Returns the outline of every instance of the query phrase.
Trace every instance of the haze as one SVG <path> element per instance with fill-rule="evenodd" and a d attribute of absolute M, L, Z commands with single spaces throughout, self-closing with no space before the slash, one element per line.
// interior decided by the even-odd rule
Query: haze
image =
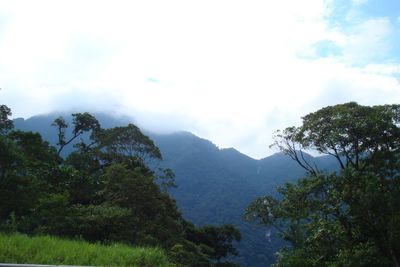
<path fill-rule="evenodd" d="M 372 0 L 242 1 L 147 0 L 143 1 L 0 1 L 0 102 L 12 108 L 14 117 L 25 117 L 55 111 L 101 111 L 132 116 L 138 125 L 148 130 L 162 132 L 185 130 L 210 140 L 221 147 L 233 147 L 257 159 L 275 152 L 267 150 L 274 130 L 298 124 L 302 116 L 324 106 L 353 101 L 366 105 L 400 103 L 400 0 Z"/>

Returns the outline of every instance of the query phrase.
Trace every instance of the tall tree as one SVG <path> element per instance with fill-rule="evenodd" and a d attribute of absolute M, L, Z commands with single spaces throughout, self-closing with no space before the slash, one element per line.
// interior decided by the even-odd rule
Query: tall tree
<path fill-rule="evenodd" d="M 5 133 L 13 128 L 13 124 L 12 120 L 9 119 L 9 116 L 11 116 L 11 109 L 5 105 L 0 105 L 0 134 L 5 134 Z"/>
<path fill-rule="evenodd" d="M 89 113 L 85 112 L 86 113 L 78 113 L 72 114 L 73 119 L 72 124 L 73 122 L 72 136 L 68 137 L 67 138 L 66 131 L 69 125 L 66 122 L 63 117 L 59 117 L 51 124 L 57 128 L 58 136 L 58 141 L 57 145 L 59 146 L 57 154 L 60 155 L 65 146 L 66 146 L 81 136 L 86 132 L 90 132 L 93 133 L 100 129 L 100 125 L 97 119 Z"/>
<path fill-rule="evenodd" d="M 364 106 L 351 102 L 345 104 L 327 107 L 305 116 L 301 127 L 290 127 L 276 134 L 274 144 L 306 170 L 309 174 L 295 184 L 287 184 L 278 189 L 283 198 L 278 199 L 268 196 L 258 198 L 251 203 L 245 213 L 246 219 L 276 228 L 291 245 L 280 251 L 276 266 L 399 266 L 400 245 L 400 146 L 400 105 Z M 315 150 L 320 153 L 330 155 L 337 159 L 339 169 L 338 173 L 328 174 L 321 170 L 306 158 L 303 150 Z"/>
<path fill-rule="evenodd" d="M 271 145 L 278 148 L 300 164 L 304 168 L 309 172 L 314 174 L 318 171 L 315 165 L 307 161 L 303 154 L 303 150 L 313 150 L 323 154 L 330 155 L 336 158 L 342 169 L 346 167 L 350 166 L 358 170 L 366 166 L 365 161 L 366 157 L 371 161 L 387 154 L 388 158 L 392 158 L 394 150 L 399 150 L 400 138 L 399 140 L 400 132 L 399 126 L 400 120 L 400 105 L 366 106 L 361 106 L 354 102 L 333 106 L 329 106 L 307 115 L 303 117 L 303 124 L 299 127 L 289 127 L 282 131 L 277 131 L 275 135 L 275 142 Z"/>

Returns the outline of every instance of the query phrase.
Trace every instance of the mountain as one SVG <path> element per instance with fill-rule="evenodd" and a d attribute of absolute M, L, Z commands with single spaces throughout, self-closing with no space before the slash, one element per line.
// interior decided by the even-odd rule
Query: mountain
<path fill-rule="evenodd" d="M 282 240 L 273 233 L 270 238 L 265 234 L 271 230 L 244 222 L 242 218 L 246 206 L 256 197 L 268 194 L 277 195 L 276 188 L 286 182 L 293 182 L 305 174 L 304 170 L 286 155 L 278 153 L 260 160 L 253 159 L 232 148 L 226 149 L 220 149 L 208 140 L 202 139 L 190 133 L 181 132 L 167 135 L 149 134 L 161 151 L 164 159 L 163 165 L 170 168 L 174 171 L 178 188 L 171 190 L 171 194 L 175 199 L 185 218 L 199 225 L 232 223 L 239 228 L 242 234 L 242 240 L 238 245 L 240 255 L 236 261 L 242 266 L 268 266 L 275 261 L 274 254 L 283 244 Z M 336 163 L 328 157 L 322 157 L 314 158 L 308 154 L 310 162 L 315 161 L 318 166 L 325 169 L 333 169 Z"/>
<path fill-rule="evenodd" d="M 170 190 L 170 194 L 176 199 L 178 206 L 184 217 L 198 225 L 212 224 L 216 225 L 230 223 L 239 228 L 242 234 L 242 241 L 237 245 L 240 255 L 234 260 L 242 266 L 267 266 L 275 261 L 274 254 L 284 243 L 273 231 L 271 237 L 265 235 L 272 230 L 244 222 L 242 216 L 246 207 L 254 198 L 267 194 L 277 195 L 276 188 L 286 182 L 294 181 L 304 175 L 304 170 L 288 157 L 281 153 L 278 153 L 260 160 L 253 159 L 232 148 L 226 149 L 220 149 L 210 141 L 198 137 L 188 132 L 179 132 L 171 134 L 157 134 L 146 132 L 160 149 L 164 160 L 159 165 L 172 169 L 176 176 L 175 180 L 178 187 Z M 22 130 L 39 132 L 47 140 L 52 144 L 56 143 L 56 130 L 50 126 L 54 118 L 64 114 L 49 114 L 51 115 L 36 116 L 26 120 L 22 119 L 14 119 L 15 127 Z M 94 114 L 105 128 L 129 123 L 129 118 L 116 118 L 102 114 Z M 329 157 L 314 157 L 307 155 L 311 161 L 315 161 L 318 166 L 331 170 L 335 168 L 335 162 Z"/>

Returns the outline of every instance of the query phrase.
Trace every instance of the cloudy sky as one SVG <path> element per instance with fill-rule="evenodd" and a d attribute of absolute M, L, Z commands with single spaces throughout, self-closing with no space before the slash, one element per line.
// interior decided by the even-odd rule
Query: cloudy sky
<path fill-rule="evenodd" d="M 211 140 L 220 147 L 233 147 L 257 159 L 275 152 L 268 149 L 274 130 L 298 124 L 301 116 L 324 106 L 353 101 L 368 105 L 400 102 L 400 0 L 278 0 L 200 0 L 92 1 L 5 1 L 0 1 L 0 101 L 12 108 L 14 117 L 25 117 L 57 110 L 93 110 L 133 116 L 138 125 L 150 130 L 163 132 L 186 130 Z"/>

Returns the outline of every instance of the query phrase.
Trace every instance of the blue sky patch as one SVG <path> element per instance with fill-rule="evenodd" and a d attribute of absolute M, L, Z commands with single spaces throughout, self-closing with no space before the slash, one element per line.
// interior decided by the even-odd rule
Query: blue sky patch
<path fill-rule="evenodd" d="M 313 47 L 317 57 L 323 57 L 336 56 L 340 56 L 341 54 L 341 49 L 332 41 L 328 40 L 324 40 L 316 43 Z"/>
<path fill-rule="evenodd" d="M 360 6 L 360 8 L 366 16 L 373 17 L 389 17 L 392 22 L 396 22 L 396 21 L 400 15 L 400 1 L 398 0 L 372 0 L 368 1 L 364 4 Z"/>

